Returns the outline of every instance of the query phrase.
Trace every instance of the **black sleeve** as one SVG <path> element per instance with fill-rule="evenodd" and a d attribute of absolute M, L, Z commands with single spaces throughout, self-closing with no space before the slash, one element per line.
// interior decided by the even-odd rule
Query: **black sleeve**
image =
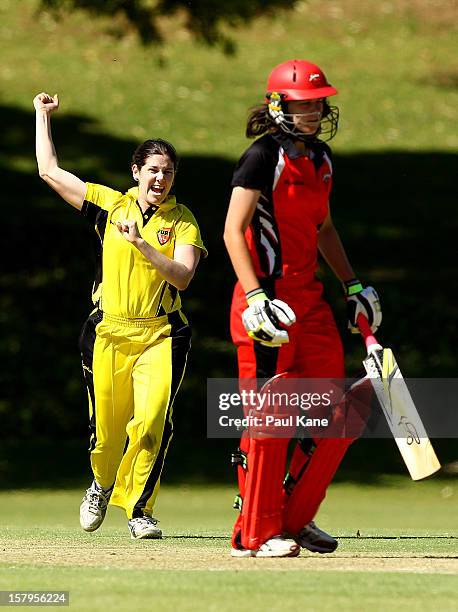
<path fill-rule="evenodd" d="M 231 184 L 233 188 L 237 186 L 264 191 L 272 187 L 273 175 L 275 164 L 274 158 L 269 148 L 265 146 L 260 141 L 256 141 L 252 146 L 247 149 L 238 162 L 235 168 Z"/>

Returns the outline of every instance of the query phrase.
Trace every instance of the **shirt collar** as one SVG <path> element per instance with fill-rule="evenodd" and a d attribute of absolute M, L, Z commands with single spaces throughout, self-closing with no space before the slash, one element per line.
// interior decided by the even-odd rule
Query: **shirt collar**
<path fill-rule="evenodd" d="M 293 140 L 286 134 L 282 132 L 278 132 L 271 135 L 277 143 L 278 142 L 283 149 L 286 153 L 289 159 L 296 159 L 300 157 L 303 157 L 303 153 L 298 150 L 295 145 Z"/>
<path fill-rule="evenodd" d="M 271 135 L 280 145 L 286 153 L 289 159 L 293 160 L 304 156 L 304 154 L 297 149 L 292 138 L 286 134 L 281 132 L 276 133 Z M 316 168 L 319 168 L 323 161 L 323 148 L 318 140 L 307 144 L 307 147 L 311 153 L 308 156 L 313 162 Z"/>

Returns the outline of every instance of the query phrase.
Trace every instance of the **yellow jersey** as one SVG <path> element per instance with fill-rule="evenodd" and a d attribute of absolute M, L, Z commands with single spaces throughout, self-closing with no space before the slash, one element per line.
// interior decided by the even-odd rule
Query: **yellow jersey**
<path fill-rule="evenodd" d="M 137 201 L 138 187 L 134 187 L 123 193 L 102 185 L 87 183 L 85 198 L 81 212 L 93 222 L 102 246 L 101 265 L 101 273 L 98 284 L 99 307 L 108 314 L 125 318 L 149 318 L 165 315 L 180 308 L 181 302 L 178 290 L 161 276 L 148 259 L 132 244 L 123 237 L 115 225 L 118 220 L 135 220 L 142 238 L 162 254 L 173 259 L 175 246 L 189 244 L 201 249 L 203 257 L 207 256 L 207 251 L 202 241 L 199 228 L 193 215 L 187 207 L 176 202 L 175 196 L 170 196 L 158 206 L 153 205 L 146 212 L 142 211 Z"/>

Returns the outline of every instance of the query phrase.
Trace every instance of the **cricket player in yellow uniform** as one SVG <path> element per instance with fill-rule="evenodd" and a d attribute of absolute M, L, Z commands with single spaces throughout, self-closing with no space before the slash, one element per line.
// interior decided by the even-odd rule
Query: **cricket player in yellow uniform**
<path fill-rule="evenodd" d="M 91 462 L 94 479 L 83 499 L 80 510 L 80 523 L 84 530 L 93 531 L 101 525 L 109 502 L 125 509 L 132 538 L 159 538 L 162 534 L 152 514 L 166 452 L 172 435 L 172 405 L 184 374 L 190 343 L 191 331 L 181 308 L 179 291 L 186 288 L 194 275 L 200 256 L 207 254 L 194 216 L 170 194 L 175 175 L 177 159 L 174 147 L 164 140 L 148 140 L 137 148 L 132 159 L 132 176 L 139 184 L 124 194 L 105 186 L 87 183 L 59 167 L 51 135 L 50 115 L 59 105 L 58 98 L 42 92 L 35 97 L 36 121 L 36 153 L 40 176 L 65 200 L 95 222 L 102 246 L 101 285 L 99 301 L 101 320 L 97 323 L 92 366 L 94 393 L 92 409 L 93 432 Z"/>

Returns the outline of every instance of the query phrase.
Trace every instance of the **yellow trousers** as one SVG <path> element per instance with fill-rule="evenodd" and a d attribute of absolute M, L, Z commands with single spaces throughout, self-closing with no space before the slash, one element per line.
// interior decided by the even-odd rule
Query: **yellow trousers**
<path fill-rule="evenodd" d="M 101 322 L 97 325 L 93 359 L 95 440 L 92 444 L 91 464 L 95 479 L 104 488 L 114 487 L 109 503 L 124 508 L 128 518 L 141 515 L 144 510 L 151 514 L 159 488 L 160 478 L 167 450 L 173 433 L 172 416 L 173 402 L 184 375 L 191 334 L 186 318 L 179 310 L 168 315 L 151 319 L 125 319 L 104 314 Z"/>

